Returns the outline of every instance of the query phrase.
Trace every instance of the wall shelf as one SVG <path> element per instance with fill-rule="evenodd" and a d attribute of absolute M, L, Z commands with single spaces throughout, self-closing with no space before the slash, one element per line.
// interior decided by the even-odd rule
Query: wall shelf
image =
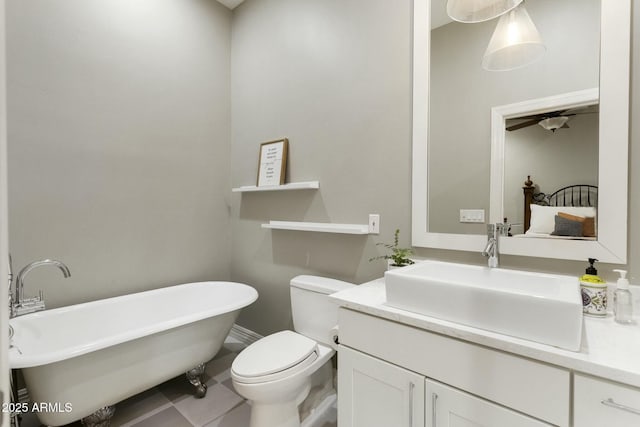
<path fill-rule="evenodd" d="M 297 190 L 312 189 L 319 189 L 319 181 L 308 181 L 306 182 L 294 182 L 280 185 L 266 186 L 243 186 L 232 189 L 232 192 L 254 192 L 277 191 Z"/>
<path fill-rule="evenodd" d="M 271 229 L 284 230 L 305 231 L 331 233 L 345 234 L 364 235 L 369 234 L 368 224 L 347 224 L 325 223 L 302 222 L 280 221 L 271 221 L 267 224 L 262 224 L 262 228 Z"/>

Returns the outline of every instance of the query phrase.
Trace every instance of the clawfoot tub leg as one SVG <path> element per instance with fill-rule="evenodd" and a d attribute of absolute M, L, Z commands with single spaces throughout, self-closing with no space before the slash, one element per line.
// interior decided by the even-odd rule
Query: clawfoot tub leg
<path fill-rule="evenodd" d="M 186 372 L 186 376 L 189 381 L 192 385 L 196 387 L 195 396 L 197 398 L 204 398 L 207 392 L 207 387 L 204 383 L 202 377 L 205 371 L 205 364 L 203 363 L 190 370 Z"/>
<path fill-rule="evenodd" d="M 99 409 L 92 414 L 86 417 L 81 420 L 82 424 L 87 427 L 109 427 L 111 419 L 115 412 L 115 406 L 106 406 L 100 409 Z"/>

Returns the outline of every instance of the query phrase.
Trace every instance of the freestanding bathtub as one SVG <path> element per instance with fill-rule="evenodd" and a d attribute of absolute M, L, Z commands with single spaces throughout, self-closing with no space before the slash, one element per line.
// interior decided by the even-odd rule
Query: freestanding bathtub
<path fill-rule="evenodd" d="M 251 286 L 230 282 L 201 282 L 180 285 L 33 313 L 9 320 L 14 332 L 9 353 L 10 367 L 21 369 L 32 401 L 42 423 L 51 426 L 63 425 L 85 417 L 99 409 L 116 403 L 187 371 L 213 358 L 223 344 L 241 309 L 257 300 L 257 293 Z"/>

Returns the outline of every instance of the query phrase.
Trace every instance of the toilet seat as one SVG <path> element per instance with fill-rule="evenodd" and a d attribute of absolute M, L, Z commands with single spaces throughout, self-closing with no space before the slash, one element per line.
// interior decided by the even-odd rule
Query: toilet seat
<path fill-rule="evenodd" d="M 252 344 L 239 354 L 234 361 L 231 368 L 231 372 L 235 381 L 251 384 L 273 381 L 292 376 L 305 369 L 318 359 L 319 355 L 317 342 L 293 331 L 282 331 L 263 338 Z"/>

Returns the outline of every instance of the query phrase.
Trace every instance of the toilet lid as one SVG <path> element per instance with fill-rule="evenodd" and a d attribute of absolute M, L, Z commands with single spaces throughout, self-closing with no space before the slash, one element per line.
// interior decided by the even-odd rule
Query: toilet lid
<path fill-rule="evenodd" d="M 232 372 L 235 376 L 249 379 L 268 376 L 273 379 L 273 374 L 287 370 L 299 364 L 307 365 L 317 358 L 317 345 L 316 341 L 291 331 L 282 331 L 263 338 L 252 344 L 239 354 L 232 363 Z"/>

